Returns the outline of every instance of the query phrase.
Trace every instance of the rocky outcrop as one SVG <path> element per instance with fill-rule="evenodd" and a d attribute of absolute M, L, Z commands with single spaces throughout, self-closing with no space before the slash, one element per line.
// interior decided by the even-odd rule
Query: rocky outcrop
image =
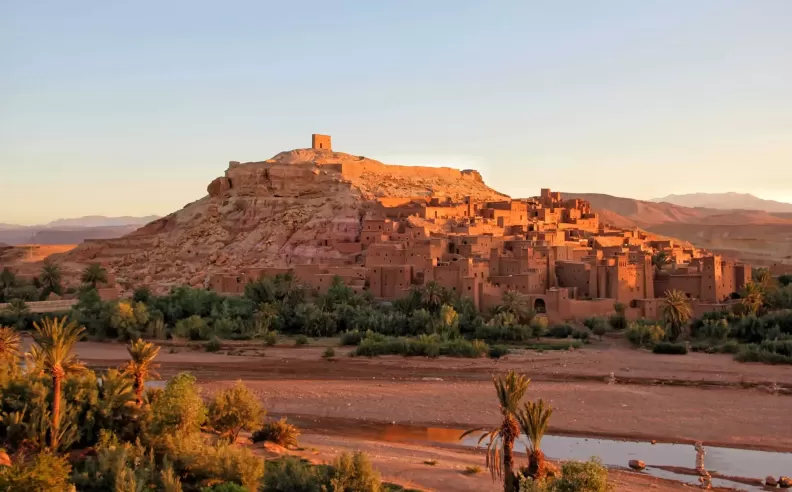
<path fill-rule="evenodd" d="M 88 241 L 61 258 L 61 265 L 77 274 L 81 265 L 100 261 L 116 274 L 119 284 L 129 289 L 142 284 L 150 284 L 158 293 L 178 284 L 204 285 L 208 274 L 219 271 L 231 271 L 249 267 L 281 267 L 293 264 L 339 262 L 346 256 L 332 246 L 334 241 L 353 241 L 359 237 L 361 219 L 375 207 L 377 197 L 446 196 L 458 201 L 470 195 L 480 199 L 501 199 L 505 197 L 486 186 L 477 171 L 388 165 L 363 157 L 323 150 L 302 149 L 281 153 L 266 161 L 242 163 L 231 161 L 224 175 L 213 180 L 207 187 L 208 195 L 167 216 L 152 222 L 119 239 Z"/>

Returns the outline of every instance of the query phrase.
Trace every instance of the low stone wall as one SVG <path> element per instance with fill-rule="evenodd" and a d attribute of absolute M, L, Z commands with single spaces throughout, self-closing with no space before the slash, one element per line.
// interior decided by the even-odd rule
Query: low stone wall
<path fill-rule="evenodd" d="M 42 301 L 34 302 L 27 302 L 26 305 L 31 312 L 36 313 L 42 313 L 68 311 L 79 301 L 76 299 L 67 299 L 65 300 Z M 0 305 L 0 311 L 5 310 L 8 306 L 7 302 Z"/>

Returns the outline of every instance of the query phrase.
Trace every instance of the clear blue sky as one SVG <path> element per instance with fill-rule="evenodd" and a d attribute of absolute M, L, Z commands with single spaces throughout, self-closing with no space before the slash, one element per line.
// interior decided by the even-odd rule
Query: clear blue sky
<path fill-rule="evenodd" d="M 133 2 L 0 0 L 0 223 L 33 223 L 88 214 L 123 215 L 167 214 L 204 195 L 207 183 L 224 172 L 229 160 L 263 160 L 282 150 L 309 146 L 311 132 L 332 134 L 335 149 L 399 164 L 447 165 L 478 168 L 490 185 L 513 196 L 537 195 L 540 187 L 652 199 L 669 193 L 737 191 L 792 202 L 792 0 L 718 0 L 374 1 L 255 1 L 141 0 Z"/>

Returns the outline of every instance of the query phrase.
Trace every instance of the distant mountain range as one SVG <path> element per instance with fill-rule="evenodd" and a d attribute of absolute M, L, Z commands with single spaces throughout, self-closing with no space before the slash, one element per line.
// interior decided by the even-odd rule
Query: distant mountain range
<path fill-rule="evenodd" d="M 5 243 L 10 245 L 25 244 L 77 244 L 82 242 L 86 239 L 113 238 L 120 237 L 134 231 L 140 227 L 159 218 L 158 216 L 135 217 L 126 216 L 122 217 L 88 216 L 79 218 L 58 219 L 43 225 L 28 226 L 9 224 L 0 224 L 0 243 Z"/>
<path fill-rule="evenodd" d="M 757 210 L 772 213 L 792 213 L 792 203 L 788 203 L 771 200 L 762 199 L 750 194 L 730 192 L 726 193 L 712 193 L 672 194 L 665 197 L 652 199 L 651 202 L 663 202 L 686 207 L 705 208 L 724 210 Z"/>

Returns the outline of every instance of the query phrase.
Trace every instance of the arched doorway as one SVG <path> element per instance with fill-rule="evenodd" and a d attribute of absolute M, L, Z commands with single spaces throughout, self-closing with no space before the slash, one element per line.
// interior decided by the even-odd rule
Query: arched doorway
<path fill-rule="evenodd" d="M 537 298 L 534 303 L 534 312 L 537 313 L 546 313 L 546 304 L 543 298 Z"/>

